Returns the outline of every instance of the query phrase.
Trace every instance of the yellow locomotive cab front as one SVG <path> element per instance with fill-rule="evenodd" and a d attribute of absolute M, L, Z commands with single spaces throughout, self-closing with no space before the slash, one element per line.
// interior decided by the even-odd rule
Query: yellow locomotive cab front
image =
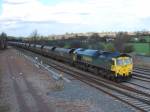
<path fill-rule="evenodd" d="M 113 66 L 112 64 L 111 70 L 114 71 L 116 76 L 126 76 L 127 77 L 131 75 L 133 67 L 132 59 L 129 57 L 121 57 L 117 58 L 113 58 L 114 64 Z"/>

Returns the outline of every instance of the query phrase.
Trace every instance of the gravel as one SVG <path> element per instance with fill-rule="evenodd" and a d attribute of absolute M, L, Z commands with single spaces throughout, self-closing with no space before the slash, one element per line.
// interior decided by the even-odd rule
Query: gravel
<path fill-rule="evenodd" d="M 122 103 L 114 99 L 100 91 L 85 84 L 77 80 L 72 80 L 71 83 L 68 83 L 64 82 L 64 89 L 61 91 L 50 91 L 46 94 L 49 96 L 54 97 L 57 99 L 64 99 L 69 102 L 75 101 L 80 102 L 84 102 L 89 104 L 90 105 L 89 112 L 100 112 L 102 111 L 107 112 L 111 111 L 112 112 L 132 112 L 135 110 L 132 110 L 129 106 L 125 105 Z"/>

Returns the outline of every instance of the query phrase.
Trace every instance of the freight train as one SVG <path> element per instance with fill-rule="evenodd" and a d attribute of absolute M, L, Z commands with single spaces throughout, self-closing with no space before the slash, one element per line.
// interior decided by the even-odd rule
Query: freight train
<path fill-rule="evenodd" d="M 131 79 L 132 75 L 133 66 L 132 57 L 127 54 L 123 54 L 118 52 L 108 52 L 100 50 L 87 49 L 79 48 L 73 49 L 75 48 L 61 48 L 52 46 L 42 45 L 38 45 L 27 43 L 14 42 L 10 42 L 8 43 L 12 46 L 18 47 L 32 51 L 38 53 L 56 60 L 65 62 L 70 64 L 74 66 L 101 76 L 108 79 L 118 82 L 126 81 L 129 79 Z"/>

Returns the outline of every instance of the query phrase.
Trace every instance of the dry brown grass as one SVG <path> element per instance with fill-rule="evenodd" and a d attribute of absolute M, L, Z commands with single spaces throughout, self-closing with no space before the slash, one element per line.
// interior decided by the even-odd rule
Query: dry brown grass
<path fill-rule="evenodd" d="M 62 80 L 57 80 L 59 81 L 54 81 L 52 85 L 52 83 L 49 84 L 49 89 L 53 90 L 54 91 L 62 91 L 64 88 L 64 81 Z"/>

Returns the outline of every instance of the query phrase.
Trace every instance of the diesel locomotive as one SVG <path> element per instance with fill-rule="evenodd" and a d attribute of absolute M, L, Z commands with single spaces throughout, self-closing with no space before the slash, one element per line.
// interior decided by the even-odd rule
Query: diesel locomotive
<path fill-rule="evenodd" d="M 43 55 L 54 59 L 68 63 L 74 66 L 90 72 L 92 72 L 96 74 L 111 80 L 119 82 L 124 81 L 128 81 L 126 80 L 131 79 L 132 75 L 133 65 L 132 58 L 131 56 L 127 54 L 123 54 L 118 52 L 108 52 L 100 50 L 87 49 L 79 48 L 75 49 L 63 48 L 56 47 L 43 45 L 38 45 L 27 43 L 13 42 L 9 42 L 9 45 L 18 47 L 32 51 Z"/>

